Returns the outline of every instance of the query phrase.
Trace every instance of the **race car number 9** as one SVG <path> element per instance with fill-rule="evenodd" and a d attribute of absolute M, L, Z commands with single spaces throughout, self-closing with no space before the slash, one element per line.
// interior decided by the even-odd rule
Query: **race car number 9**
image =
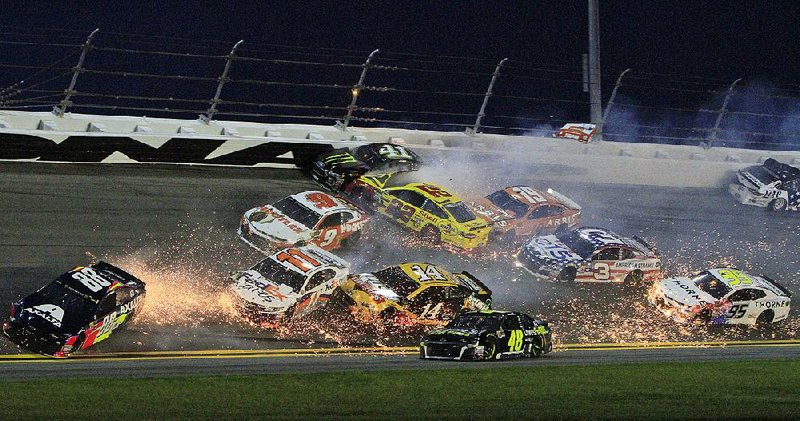
<path fill-rule="evenodd" d="M 107 280 L 98 275 L 92 268 L 86 267 L 78 271 L 73 273 L 72 278 L 80 282 L 89 289 L 93 292 L 97 292 L 110 285 L 111 283 Z"/>
<path fill-rule="evenodd" d="M 311 193 L 305 197 L 314 204 L 318 208 L 322 209 L 335 207 L 336 203 L 331 199 L 331 197 L 323 193 L 317 192 Z"/>

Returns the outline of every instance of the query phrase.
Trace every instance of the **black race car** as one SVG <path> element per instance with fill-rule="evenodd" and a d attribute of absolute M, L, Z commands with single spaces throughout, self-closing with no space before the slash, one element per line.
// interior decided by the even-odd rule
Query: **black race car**
<path fill-rule="evenodd" d="M 536 320 L 523 313 L 494 310 L 462 313 L 443 328 L 430 331 L 422 340 L 420 346 L 420 359 L 473 360 L 487 360 L 526 357 L 537 357 L 552 351 L 552 333 L 547 321 Z"/>
<path fill-rule="evenodd" d="M 389 173 L 411 171 L 417 170 L 421 165 L 421 160 L 417 154 L 403 146 L 389 143 L 373 143 L 360 146 L 353 150 L 346 148 L 339 148 L 320 155 L 312 162 L 309 170 L 311 178 L 325 187 L 334 191 L 344 191 L 346 186 L 354 180 L 370 171 Z"/>
<path fill-rule="evenodd" d="M 74 268 L 32 294 L 12 304 L 9 319 L 2 327 L 4 335 L 17 344 L 35 352 L 54 357 L 65 357 L 76 351 L 85 349 L 107 338 L 111 333 L 127 323 L 141 307 L 145 293 L 145 283 L 123 270 L 101 260 L 91 266 Z"/>

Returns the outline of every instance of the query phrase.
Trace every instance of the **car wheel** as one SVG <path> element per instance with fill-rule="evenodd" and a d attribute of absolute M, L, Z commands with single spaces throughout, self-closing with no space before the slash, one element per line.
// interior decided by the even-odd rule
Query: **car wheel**
<path fill-rule="evenodd" d="M 573 266 L 569 266 L 562 269 L 562 271 L 558 275 L 556 280 L 564 282 L 574 281 L 576 277 L 577 273 L 577 268 Z"/>
<path fill-rule="evenodd" d="M 766 327 L 771 326 L 774 318 L 774 310 L 766 310 L 757 316 L 756 325 L 758 327 Z"/>
<path fill-rule="evenodd" d="M 433 245 L 437 245 L 441 243 L 441 235 L 439 230 L 431 225 L 426 225 L 420 232 L 420 236 L 425 242 Z"/>
<path fill-rule="evenodd" d="M 768 209 L 774 211 L 778 211 L 786 209 L 787 201 L 781 197 L 770 202 L 768 206 Z"/>
<path fill-rule="evenodd" d="M 643 273 L 639 270 L 634 270 L 625 277 L 624 282 L 625 285 L 637 285 L 641 283 L 643 281 L 644 277 Z"/>
<path fill-rule="evenodd" d="M 493 335 L 488 335 L 484 341 L 484 360 L 494 360 L 497 353 L 497 338 Z"/>
<path fill-rule="evenodd" d="M 536 358 L 540 357 L 543 353 L 543 345 L 542 347 L 543 338 L 539 337 L 537 337 L 531 345 L 531 356 L 535 358 Z"/>

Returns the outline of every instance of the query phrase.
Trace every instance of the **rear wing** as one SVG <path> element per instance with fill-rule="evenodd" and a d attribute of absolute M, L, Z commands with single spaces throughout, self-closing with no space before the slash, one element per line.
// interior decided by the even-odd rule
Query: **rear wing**
<path fill-rule="evenodd" d="M 547 193 L 556 198 L 556 199 L 570 208 L 576 210 L 580 210 L 581 206 L 569 198 L 551 188 L 547 188 Z"/>
<path fill-rule="evenodd" d="M 790 292 L 784 287 L 771 278 L 764 275 L 760 276 L 766 281 L 779 290 L 787 297 L 791 297 L 792 296 L 791 292 Z"/>
<path fill-rule="evenodd" d="M 491 296 L 492 292 L 485 284 L 473 275 L 466 271 L 464 271 L 459 274 L 464 276 L 462 277 L 458 277 L 461 284 L 469 288 L 477 293 L 483 293 L 487 294 Z"/>

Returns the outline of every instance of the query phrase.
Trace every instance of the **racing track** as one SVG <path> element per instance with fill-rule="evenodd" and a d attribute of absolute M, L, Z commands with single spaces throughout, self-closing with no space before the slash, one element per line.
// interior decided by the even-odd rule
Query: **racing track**
<path fill-rule="evenodd" d="M 129 328 L 97 346 L 88 353 L 329 347 L 339 343 L 409 345 L 419 340 L 415 333 L 399 337 L 386 332 L 372 332 L 365 337 L 349 337 L 324 326 L 293 326 L 291 331 L 271 332 L 244 324 L 231 310 L 223 290 L 225 274 L 251 265 L 259 257 L 233 237 L 241 212 L 301 190 L 318 188 L 297 171 L 281 169 L 178 166 L 166 165 L 89 165 L 0 162 L 0 303 L 7 303 L 29 293 L 71 267 L 88 262 L 87 253 L 120 265 L 148 282 L 148 295 L 143 313 Z M 552 186 L 584 206 L 584 224 L 608 227 L 626 235 L 637 234 L 659 247 L 669 276 L 725 263 L 772 276 L 794 292 L 800 291 L 800 257 L 797 253 L 800 215 L 772 212 L 736 204 L 723 188 L 690 189 L 593 184 L 570 165 L 509 167 L 497 158 L 463 156 L 456 162 L 451 158 L 421 172 L 420 176 L 451 188 L 463 197 L 486 193 L 509 184 Z M 358 248 L 336 252 L 352 262 L 354 271 L 368 271 L 403 261 L 426 260 L 454 270 L 468 270 L 486 282 L 493 291 L 495 308 L 518 309 L 551 320 L 559 343 L 775 339 L 797 339 L 799 325 L 793 309 L 789 322 L 765 333 L 749 329 L 712 329 L 676 326 L 646 305 L 643 289 L 606 285 L 577 285 L 534 282 L 526 273 L 513 267 L 509 252 L 496 250 L 470 257 L 416 244 L 417 240 L 376 217 Z M 323 358 L 258 359 L 293 369 L 333 361 L 359 361 L 352 356 Z M 545 361 L 558 361 L 569 354 L 584 362 L 588 351 L 557 353 Z M 6 339 L 0 340 L 0 353 L 17 354 L 22 352 Z M 629 358 L 647 358 L 686 351 L 646 351 Z M 796 348 L 779 347 L 768 352 L 796 357 Z M 389 366 L 408 357 L 379 357 Z M 190 359 L 174 366 L 202 365 L 202 359 Z M 166 370 L 176 360 L 158 360 L 159 370 Z M 715 356 L 720 348 L 692 351 Z M 626 358 L 618 351 L 606 357 L 610 361 Z M 114 364 L 151 364 L 126 360 Z M 438 157 L 422 155 L 429 162 L 438 162 Z M 2 372 L 13 370 L 9 364 L 2 364 Z"/>

